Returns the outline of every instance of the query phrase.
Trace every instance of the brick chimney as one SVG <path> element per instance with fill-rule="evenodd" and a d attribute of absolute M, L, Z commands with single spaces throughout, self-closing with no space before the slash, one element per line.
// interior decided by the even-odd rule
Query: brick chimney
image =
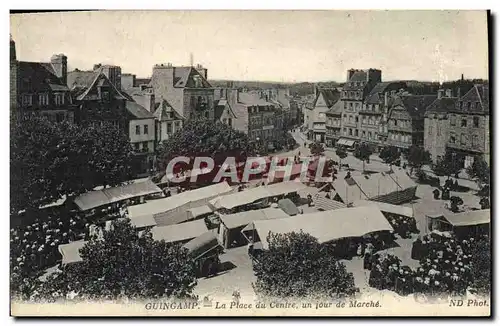
<path fill-rule="evenodd" d="M 62 83 L 66 85 L 67 81 L 67 57 L 63 54 L 56 54 L 51 57 L 51 64 L 54 70 L 57 77 L 61 79 Z"/>

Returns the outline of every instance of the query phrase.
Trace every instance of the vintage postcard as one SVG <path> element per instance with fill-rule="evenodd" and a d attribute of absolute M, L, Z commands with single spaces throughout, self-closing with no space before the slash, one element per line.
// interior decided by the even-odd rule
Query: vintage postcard
<path fill-rule="evenodd" d="M 488 11 L 115 11 L 10 13 L 10 278 L 11 316 L 490 316 L 491 260 L 490 233 L 490 109 L 488 27 Z"/>

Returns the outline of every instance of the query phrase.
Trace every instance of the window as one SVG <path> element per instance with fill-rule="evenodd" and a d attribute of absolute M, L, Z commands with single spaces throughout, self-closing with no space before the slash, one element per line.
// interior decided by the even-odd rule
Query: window
<path fill-rule="evenodd" d="M 175 129 L 176 131 L 180 130 L 181 127 L 180 122 L 181 121 L 176 121 L 175 124 Z"/>
<path fill-rule="evenodd" d="M 148 134 L 148 125 L 144 125 L 143 127 L 144 131 L 144 134 Z"/>
<path fill-rule="evenodd" d="M 172 123 L 168 122 L 167 123 L 167 134 L 171 134 L 172 132 Z"/>
<path fill-rule="evenodd" d="M 460 144 L 462 145 L 466 145 L 467 141 L 467 135 L 465 134 L 461 134 L 460 140 Z"/>
<path fill-rule="evenodd" d="M 108 91 L 105 91 L 100 94 L 102 94 L 101 97 L 102 95 L 102 100 L 107 101 L 111 100 L 110 99 L 110 95 Z"/>
<path fill-rule="evenodd" d="M 450 143 L 455 144 L 456 140 L 456 137 L 454 133 L 451 133 L 450 136 Z"/>
<path fill-rule="evenodd" d="M 349 109 L 351 109 L 352 111 L 353 107 L 353 103 L 351 103 L 353 102 L 349 103 Z"/>
<path fill-rule="evenodd" d="M 232 126 L 232 118 L 228 118 L 228 125 L 231 126 Z"/>
<path fill-rule="evenodd" d="M 224 97 L 223 96 L 223 89 L 220 89 L 220 98 Z"/>
<path fill-rule="evenodd" d="M 479 126 L 479 117 L 473 117 L 473 124 L 474 128 L 478 128 Z"/>
<path fill-rule="evenodd" d="M 347 128 L 343 128 L 343 134 L 346 135 L 347 135 Z"/>
<path fill-rule="evenodd" d="M 142 147 L 143 151 L 148 151 L 149 149 L 148 142 L 143 142 L 142 145 L 143 143 Z"/>
<path fill-rule="evenodd" d="M 393 122 L 394 120 L 394 126 L 398 126 L 398 120 L 394 119 Z"/>
<path fill-rule="evenodd" d="M 352 128 L 349 128 L 349 135 L 352 136 L 353 135 L 353 131 Z"/>
<path fill-rule="evenodd" d="M 57 113 L 56 116 L 56 120 L 57 122 L 61 122 L 65 120 L 65 114 L 63 113 Z"/>
<path fill-rule="evenodd" d="M 39 105 L 48 105 L 48 94 L 39 94 Z"/>
<path fill-rule="evenodd" d="M 57 94 L 54 94 L 54 101 L 55 105 L 63 105 L 64 103 L 64 94 L 59 93 L 55 93 Z"/>
<path fill-rule="evenodd" d="M 372 131 L 368 132 L 368 139 L 371 139 L 372 137 L 372 132 L 370 132 Z"/>
<path fill-rule="evenodd" d="M 209 118 L 209 113 L 207 110 L 204 114 L 205 118 Z"/>
<path fill-rule="evenodd" d="M 134 149 L 137 151 L 139 151 L 139 143 L 134 143 Z"/>
<path fill-rule="evenodd" d="M 355 136 L 358 137 L 359 133 L 358 129 L 355 129 Z"/>
<path fill-rule="evenodd" d="M 32 105 L 32 95 L 28 94 L 23 94 L 22 97 L 22 105 L 24 106 L 28 105 Z"/>
<path fill-rule="evenodd" d="M 470 110 L 471 108 L 472 103 L 471 102 L 467 102 L 467 109 Z"/>
<path fill-rule="evenodd" d="M 466 119 L 462 119 L 461 122 L 461 127 L 467 127 L 467 120 Z"/>
<path fill-rule="evenodd" d="M 471 146 L 474 148 L 478 146 L 479 144 L 479 136 L 477 135 L 473 135 L 472 137 L 472 141 Z"/>
<path fill-rule="evenodd" d="M 355 122 L 358 123 L 359 122 L 359 118 L 357 115 L 355 118 Z"/>
<path fill-rule="evenodd" d="M 456 117 L 455 115 L 451 115 L 450 118 L 450 124 L 451 126 L 455 126 L 456 124 Z"/>
<path fill-rule="evenodd" d="M 363 116 L 362 123 L 362 124 L 366 124 L 367 123 L 366 120 L 366 116 Z"/>
<path fill-rule="evenodd" d="M 136 135 L 140 135 L 140 126 L 138 125 L 135 127 L 136 131 Z"/>
<path fill-rule="evenodd" d="M 362 131 L 362 136 L 363 138 L 366 137 L 366 131 Z"/>

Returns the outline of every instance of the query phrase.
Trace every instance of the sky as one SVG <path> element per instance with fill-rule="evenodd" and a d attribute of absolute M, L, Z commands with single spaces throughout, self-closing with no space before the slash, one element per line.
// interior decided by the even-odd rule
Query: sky
<path fill-rule="evenodd" d="M 138 78 L 151 76 L 153 64 L 170 63 L 177 66 L 190 64 L 190 53 L 195 64 L 199 63 L 208 68 L 208 79 L 249 80 L 291 82 L 345 81 L 348 69 L 381 68 L 383 80 L 412 80 L 441 81 L 460 79 L 462 73 L 467 78 L 488 78 L 488 44 L 486 11 L 102 11 L 90 12 L 19 14 L 10 16 L 11 35 L 15 42 L 18 61 L 49 61 L 52 54 L 63 53 L 68 57 L 69 69 L 89 70 L 97 63 L 120 65 L 123 73 L 134 73 Z"/>

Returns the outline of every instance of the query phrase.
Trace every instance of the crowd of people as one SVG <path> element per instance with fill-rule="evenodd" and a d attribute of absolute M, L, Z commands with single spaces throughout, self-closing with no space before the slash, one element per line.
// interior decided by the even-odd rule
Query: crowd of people
<path fill-rule="evenodd" d="M 418 234 L 418 231 L 415 218 L 407 216 L 403 216 L 395 214 L 384 213 L 388 221 L 393 228 L 395 233 L 401 237 L 405 239 L 411 238 L 411 234 Z"/>
<path fill-rule="evenodd" d="M 71 216 L 62 216 L 58 214 L 52 214 L 35 218 L 31 224 L 15 227 L 10 230 L 10 263 L 12 272 L 11 276 L 13 280 L 20 279 L 30 276 L 36 275 L 49 266 L 53 266 L 60 257 L 58 250 L 58 246 L 82 238 L 85 231 L 86 218 L 81 215 L 72 213 Z"/>
<path fill-rule="evenodd" d="M 481 238 L 472 238 L 460 240 L 450 233 L 432 233 L 419 238 L 414 242 L 411 254 L 412 259 L 419 260 L 419 267 L 415 269 L 401 265 L 401 261 L 397 256 L 389 255 L 384 257 L 379 254 L 371 255 L 368 251 L 364 256 L 364 269 L 369 270 L 369 285 L 380 290 L 388 289 L 402 295 L 425 295 L 430 297 L 441 296 L 463 296 L 473 281 L 472 266 L 472 245 Z"/>

